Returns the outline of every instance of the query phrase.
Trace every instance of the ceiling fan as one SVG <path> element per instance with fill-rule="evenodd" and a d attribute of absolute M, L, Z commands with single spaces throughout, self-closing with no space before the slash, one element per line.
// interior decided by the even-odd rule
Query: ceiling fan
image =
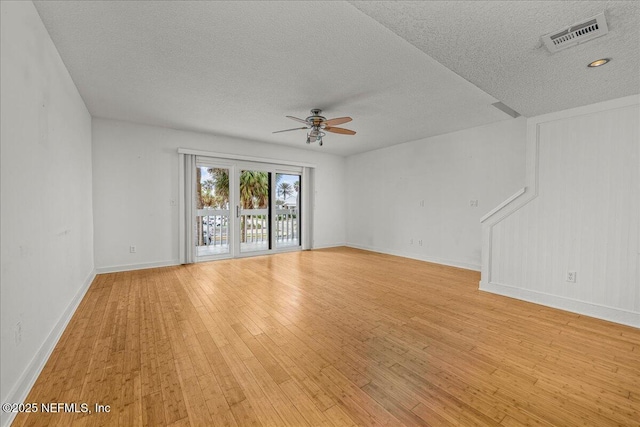
<path fill-rule="evenodd" d="M 329 119 L 327 119 L 319 114 L 323 111 L 319 109 L 311 109 L 311 116 L 310 116 L 303 120 L 292 116 L 285 116 L 291 119 L 305 124 L 306 126 L 302 127 L 277 131 L 272 133 L 278 133 L 304 129 L 309 131 L 307 135 L 306 143 L 309 144 L 313 141 L 318 142 L 321 147 L 323 144 L 322 138 L 326 135 L 324 131 L 348 135 L 355 135 L 356 132 L 345 128 L 335 127 L 335 125 L 338 125 L 352 121 L 352 118 L 348 117 L 344 117 Z"/>

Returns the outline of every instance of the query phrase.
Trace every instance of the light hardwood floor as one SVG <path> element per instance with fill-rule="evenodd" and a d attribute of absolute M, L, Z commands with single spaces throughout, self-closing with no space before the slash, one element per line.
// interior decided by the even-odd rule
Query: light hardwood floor
<path fill-rule="evenodd" d="M 273 426 L 344 425 L 495 425 L 589 426 L 640 425 L 640 330 L 478 291 L 479 273 L 353 249 L 339 248 L 104 275 L 97 276 L 30 394 L 26 402 L 72 402 L 111 405 L 109 414 L 20 414 L 13 425 L 253 425 Z"/>

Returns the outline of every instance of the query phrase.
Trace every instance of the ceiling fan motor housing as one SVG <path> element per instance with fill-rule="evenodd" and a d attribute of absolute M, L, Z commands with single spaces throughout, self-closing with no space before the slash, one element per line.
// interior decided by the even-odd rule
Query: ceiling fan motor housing
<path fill-rule="evenodd" d="M 323 111 L 319 109 L 312 109 L 311 112 L 312 115 L 306 118 L 306 121 L 314 126 L 318 126 L 322 124 L 326 121 L 326 120 L 327 119 L 319 114 Z"/>

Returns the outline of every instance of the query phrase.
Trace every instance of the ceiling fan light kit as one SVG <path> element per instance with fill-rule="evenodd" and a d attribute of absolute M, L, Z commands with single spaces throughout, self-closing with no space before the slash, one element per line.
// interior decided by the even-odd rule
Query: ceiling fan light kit
<path fill-rule="evenodd" d="M 348 117 L 341 117 L 327 120 L 326 118 L 320 115 L 323 110 L 317 109 L 312 109 L 310 116 L 303 120 L 292 116 L 286 116 L 286 117 L 304 124 L 307 126 L 302 127 L 272 132 L 274 133 L 278 133 L 304 129 L 308 131 L 307 136 L 306 143 L 317 142 L 321 147 L 323 144 L 322 138 L 327 134 L 323 131 L 347 135 L 355 135 L 356 132 L 345 128 L 335 127 L 335 125 L 343 124 L 352 121 L 352 118 Z"/>

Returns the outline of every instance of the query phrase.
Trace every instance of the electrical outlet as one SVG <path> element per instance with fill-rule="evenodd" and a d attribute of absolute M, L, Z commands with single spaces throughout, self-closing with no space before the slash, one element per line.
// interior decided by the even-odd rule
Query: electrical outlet
<path fill-rule="evenodd" d="M 567 274 L 566 281 L 568 282 L 575 283 L 576 281 L 576 272 L 574 271 L 568 271 Z"/>
<path fill-rule="evenodd" d="M 473 207 L 478 207 L 478 200 L 476 199 L 472 199 L 474 200 L 470 200 L 470 206 Z"/>
<path fill-rule="evenodd" d="M 418 240 L 418 245 L 421 246 L 423 245 L 423 241 L 422 240 Z"/>
<path fill-rule="evenodd" d="M 136 253 L 136 246 L 130 246 L 130 253 Z"/>

